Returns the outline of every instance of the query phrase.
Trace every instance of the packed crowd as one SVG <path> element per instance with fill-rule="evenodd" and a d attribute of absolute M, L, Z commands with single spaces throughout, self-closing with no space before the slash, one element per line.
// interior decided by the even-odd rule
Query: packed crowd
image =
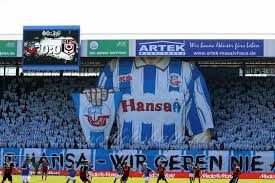
<path fill-rule="evenodd" d="M 191 142 L 189 137 L 185 137 L 185 142 L 178 144 L 174 142 L 167 144 L 156 144 L 152 143 L 146 144 L 135 144 L 111 145 L 104 140 L 97 148 L 94 144 L 87 144 L 79 122 L 71 96 L 72 91 L 82 91 L 86 88 L 94 86 L 96 78 L 66 77 L 11 77 L 6 79 L 6 84 L 0 96 L 0 147 L 42 148 L 89 148 L 134 149 L 165 149 L 224 150 L 275 150 L 275 78 L 232 78 L 228 79 L 222 78 L 209 79 L 207 81 L 211 96 L 213 113 L 215 128 L 212 132 L 213 136 L 212 141 L 208 144 L 197 143 Z"/>
<path fill-rule="evenodd" d="M 0 147 L 54 148 L 90 148 L 90 145 L 87 144 L 80 125 L 78 121 L 74 106 L 70 95 L 72 91 L 84 90 L 80 86 L 84 87 L 95 83 L 95 80 L 86 81 L 76 78 L 72 79 L 68 78 L 33 78 L 23 77 L 21 78 L 8 78 L 6 82 L 7 83 L 7 88 L 2 94 L 0 102 Z"/>
<path fill-rule="evenodd" d="M 275 78 L 268 78 L 262 77 L 258 78 L 244 77 L 246 78 L 225 79 L 217 79 L 208 82 L 212 96 L 213 104 L 213 112 L 215 123 L 214 135 L 211 144 L 213 149 L 224 150 L 230 149 L 235 150 L 256 150 L 258 151 L 275 150 Z"/>

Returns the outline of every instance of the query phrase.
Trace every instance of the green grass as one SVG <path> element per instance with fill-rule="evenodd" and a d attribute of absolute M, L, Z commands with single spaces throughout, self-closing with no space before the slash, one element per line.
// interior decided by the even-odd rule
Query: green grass
<path fill-rule="evenodd" d="M 48 176 L 47 181 L 43 181 L 41 180 L 41 176 L 32 176 L 31 179 L 31 183 L 65 183 L 66 181 L 65 177 L 63 176 Z M 114 178 L 112 177 L 93 177 L 93 183 L 113 183 Z M 246 179 L 239 180 L 239 183 L 270 183 L 275 182 L 275 180 L 262 180 L 258 179 L 258 180 L 247 179 Z M 202 178 L 201 183 L 228 183 L 229 181 L 229 179 L 203 179 Z M 168 181 L 170 183 L 189 183 L 189 180 L 187 179 L 179 179 L 172 178 L 168 179 Z M 128 182 L 126 183 L 144 183 L 144 179 L 142 178 L 129 178 Z M 13 176 L 14 181 L 12 182 L 15 183 L 21 183 L 21 176 Z M 149 183 L 156 183 L 156 178 L 152 178 Z M 76 183 L 81 183 L 81 182 L 78 176 L 77 179 Z M 198 183 L 197 179 L 195 182 Z M 116 182 L 119 183 L 119 181 Z"/>

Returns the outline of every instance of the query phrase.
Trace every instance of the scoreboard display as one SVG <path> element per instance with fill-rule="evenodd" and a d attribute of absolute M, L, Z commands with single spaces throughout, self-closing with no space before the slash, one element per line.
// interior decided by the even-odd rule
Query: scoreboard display
<path fill-rule="evenodd" d="M 22 59 L 23 67 L 22 65 L 23 70 L 79 70 L 80 54 L 80 26 L 24 26 L 23 39 L 23 54 Z"/>

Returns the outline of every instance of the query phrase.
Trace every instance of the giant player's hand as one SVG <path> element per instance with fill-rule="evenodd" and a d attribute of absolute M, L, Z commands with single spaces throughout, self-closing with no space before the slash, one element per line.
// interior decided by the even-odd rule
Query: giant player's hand
<path fill-rule="evenodd" d="M 103 102 L 104 100 L 105 102 L 108 98 L 108 94 L 111 93 L 115 92 L 114 91 L 114 89 L 110 89 L 96 88 L 90 88 L 92 89 L 87 89 L 82 92 L 86 95 L 88 101 L 94 105 L 97 106 L 101 106 Z"/>
<path fill-rule="evenodd" d="M 212 135 L 210 129 L 207 129 L 206 131 L 200 134 L 196 135 L 194 135 L 191 139 L 192 142 L 203 143 L 209 143 L 211 140 Z"/>

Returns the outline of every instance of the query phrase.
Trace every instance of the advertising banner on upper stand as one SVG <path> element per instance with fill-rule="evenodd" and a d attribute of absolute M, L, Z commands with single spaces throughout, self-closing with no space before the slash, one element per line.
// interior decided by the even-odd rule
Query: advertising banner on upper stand
<path fill-rule="evenodd" d="M 16 57 L 17 55 L 17 41 L 15 40 L 1 40 L 0 43 L 0 57 Z"/>
<path fill-rule="evenodd" d="M 129 55 L 129 41 L 127 40 L 89 40 L 88 43 L 87 51 L 87 55 L 90 57 L 128 57 Z"/>
<path fill-rule="evenodd" d="M 188 39 L 138 40 L 132 39 L 134 40 L 97 40 L 93 39 L 89 40 L 81 40 L 81 48 L 80 45 L 80 38 L 75 38 L 76 42 L 68 41 L 64 46 L 64 52 L 65 54 L 69 53 L 69 56 L 94 57 L 150 57 L 154 56 L 185 57 L 275 57 L 275 39 L 242 39 L 244 40 L 236 39 Z M 0 57 L 22 57 L 22 53 L 33 54 L 38 50 L 37 55 L 39 59 L 43 56 L 49 57 L 50 61 L 54 58 L 65 59 L 69 60 L 69 57 L 58 51 L 61 51 L 58 41 L 50 42 L 54 44 L 49 45 L 47 41 L 43 40 L 41 45 L 37 44 L 41 40 L 26 40 L 29 35 L 25 34 L 23 43 L 22 45 L 22 40 L 16 40 L 8 41 L 6 40 L 0 41 Z M 47 39 L 57 35 L 58 37 L 59 31 L 52 32 L 44 31 L 44 36 L 48 36 Z M 58 62 L 54 61 L 55 62 L 47 62 L 47 65 L 54 64 L 56 69 L 58 66 Z M 69 49 L 75 50 L 71 54 Z M 65 62 L 66 66 L 70 62 Z"/>
<path fill-rule="evenodd" d="M 183 57 L 264 57 L 264 40 L 136 40 L 136 56 L 162 56 Z"/>

